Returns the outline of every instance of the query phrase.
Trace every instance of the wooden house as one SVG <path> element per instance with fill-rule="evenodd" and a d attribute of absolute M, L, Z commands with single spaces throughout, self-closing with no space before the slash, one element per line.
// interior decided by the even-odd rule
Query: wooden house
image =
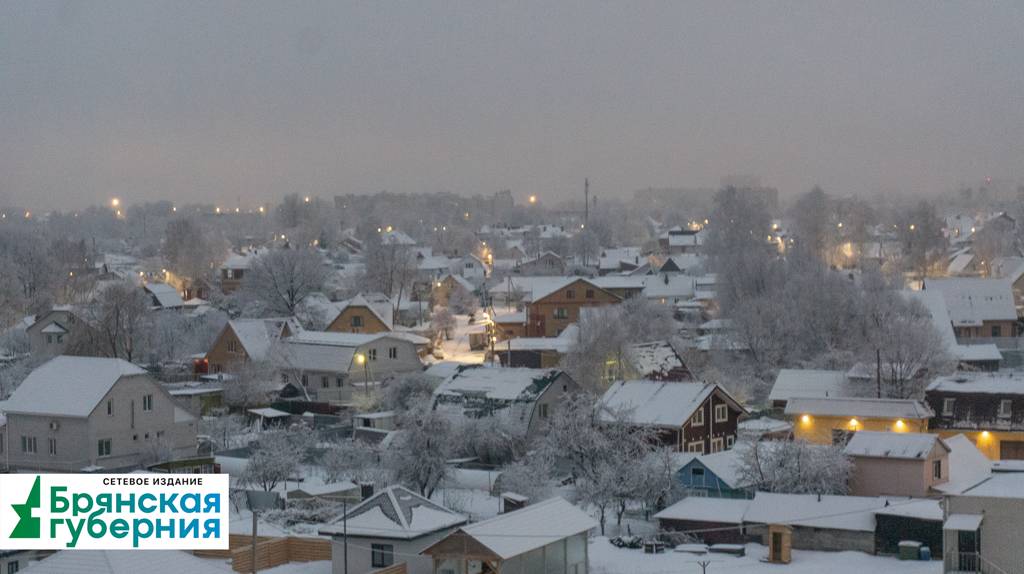
<path fill-rule="evenodd" d="M 945 438 L 962 433 L 974 442 L 980 451 L 992 460 L 1015 459 L 1024 459 L 1024 375 L 1015 371 L 1000 371 L 991 373 L 971 372 L 961 372 L 935 379 L 926 389 L 925 399 L 936 414 L 929 422 L 930 431 Z"/>
<path fill-rule="evenodd" d="M 820 444 L 845 444 L 851 434 L 862 430 L 896 432 L 927 432 L 929 419 L 935 414 L 927 405 L 917 400 L 905 399 L 839 398 L 809 398 L 795 397 L 789 399 L 784 411 L 794 422 L 794 438 Z"/>

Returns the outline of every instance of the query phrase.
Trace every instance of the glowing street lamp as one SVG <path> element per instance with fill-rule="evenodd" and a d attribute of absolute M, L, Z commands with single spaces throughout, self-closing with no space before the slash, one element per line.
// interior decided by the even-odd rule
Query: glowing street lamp
<path fill-rule="evenodd" d="M 357 353 L 355 356 L 356 363 L 364 367 L 364 387 L 365 395 L 369 398 L 369 383 L 368 364 L 367 359 L 365 354 L 361 353 Z"/>
<path fill-rule="evenodd" d="M 304 198 L 304 202 L 306 203 L 310 203 L 311 199 L 310 196 L 305 196 Z"/>
<path fill-rule="evenodd" d="M 535 195 L 530 195 L 528 199 L 528 202 L 531 204 L 536 204 L 537 200 L 537 196 Z"/>
<path fill-rule="evenodd" d="M 115 208 L 119 207 L 120 205 L 120 199 L 116 197 L 115 197 L 111 199 L 111 206 Z"/>

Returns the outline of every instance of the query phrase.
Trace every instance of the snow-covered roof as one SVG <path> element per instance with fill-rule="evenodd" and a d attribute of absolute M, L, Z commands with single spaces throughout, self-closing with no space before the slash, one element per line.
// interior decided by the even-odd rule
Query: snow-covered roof
<path fill-rule="evenodd" d="M 702 403 L 717 390 L 734 402 L 727 393 L 715 384 L 696 382 L 665 382 L 646 380 L 617 381 L 601 397 L 602 415 L 610 420 L 612 412 L 623 411 L 630 422 L 637 424 L 677 428 L 682 426 Z"/>
<path fill-rule="evenodd" d="M 660 378 L 668 375 L 671 371 L 682 369 L 688 370 L 682 359 L 668 341 L 656 341 L 652 342 L 632 344 L 627 347 L 625 351 L 629 361 L 636 370 L 644 377 Z"/>
<path fill-rule="evenodd" d="M 967 362 L 997 362 L 1003 360 L 1003 356 L 996 344 L 989 343 L 984 344 L 959 344 L 953 349 L 952 354 L 958 361 Z"/>
<path fill-rule="evenodd" d="M 248 412 L 262 418 L 280 418 L 289 416 L 291 415 L 287 412 L 268 407 L 262 408 L 254 408 L 248 409 Z"/>
<path fill-rule="evenodd" d="M 747 419 L 738 423 L 738 430 L 741 434 L 746 433 L 760 435 L 766 433 L 772 433 L 785 432 L 792 429 L 792 423 L 767 417 L 762 417 L 755 419 Z"/>
<path fill-rule="evenodd" d="M 643 276 L 609 275 L 595 277 L 589 280 L 589 282 L 603 289 L 632 289 L 639 290 L 643 289 L 648 278 Z"/>
<path fill-rule="evenodd" d="M 690 496 L 685 498 L 654 515 L 655 519 L 670 520 L 681 520 L 703 522 L 741 524 L 751 502 L 749 499 L 734 499 L 699 497 Z"/>
<path fill-rule="evenodd" d="M 974 259 L 974 255 L 970 253 L 960 253 L 952 258 L 947 268 L 947 274 L 952 275 L 956 275 L 964 272 Z"/>
<path fill-rule="evenodd" d="M 499 346 L 515 351 L 553 351 L 563 354 L 567 353 L 571 347 L 576 341 L 579 335 L 579 327 L 575 324 L 569 324 L 557 337 L 518 337 L 507 340 Z"/>
<path fill-rule="evenodd" d="M 226 571 L 221 563 L 197 557 L 187 551 L 177 550 L 84 550 L 76 549 L 60 551 L 32 565 L 27 571 L 33 574 L 135 574 L 142 572 L 149 574 L 180 574 L 184 572 L 191 574 L 225 574 Z"/>
<path fill-rule="evenodd" d="M 447 273 L 438 280 L 442 282 L 450 278 L 453 281 L 469 293 L 473 293 L 476 289 L 475 285 L 463 276 L 450 273 Z"/>
<path fill-rule="evenodd" d="M 465 523 L 467 518 L 433 502 L 401 486 L 392 486 L 375 494 L 349 511 L 347 515 L 347 526 L 341 518 L 318 530 L 323 534 L 339 535 L 345 532 L 350 536 L 358 536 L 391 539 L 414 539 L 448 529 Z"/>
<path fill-rule="evenodd" d="M 937 446 L 948 452 L 948 448 L 937 435 L 925 433 L 905 433 L 870 431 L 858 431 L 850 438 L 843 452 L 848 456 L 925 460 Z"/>
<path fill-rule="evenodd" d="M 953 394 L 987 394 L 1010 395 L 1024 395 L 1024 372 L 1014 371 L 979 372 L 960 371 L 952 375 L 938 377 L 927 386 L 927 391 L 932 391 Z"/>
<path fill-rule="evenodd" d="M 301 483 L 289 492 L 300 492 L 312 496 L 322 496 L 335 494 L 349 492 L 359 489 L 361 487 L 350 481 L 337 481 L 339 482 L 325 483 L 319 482 Z"/>
<path fill-rule="evenodd" d="M 232 253 L 224 262 L 220 267 L 222 269 L 249 269 L 256 258 L 258 258 L 266 250 L 256 250 L 254 251 L 248 251 L 244 253 Z"/>
<path fill-rule="evenodd" d="M 951 451 L 948 456 L 949 474 L 949 480 L 945 483 L 933 486 L 932 488 L 947 494 L 958 494 L 978 484 L 989 477 L 992 472 L 992 461 L 983 454 L 969 438 L 961 433 L 943 440 Z"/>
<path fill-rule="evenodd" d="M 279 362 L 284 366 L 305 371 L 312 371 L 334 373 L 343 373 L 350 370 L 356 347 L 330 345 L 314 343 L 304 343 L 300 341 L 287 340 L 283 346 Z"/>
<path fill-rule="evenodd" d="M 434 377 L 440 379 L 448 379 L 457 373 L 459 368 L 467 365 L 468 364 L 456 361 L 440 361 L 430 365 L 424 370 L 423 374 L 427 376 Z"/>
<path fill-rule="evenodd" d="M 493 322 L 497 324 L 521 324 L 526 322 L 526 311 L 519 311 L 521 312 L 516 312 L 496 314 L 492 319 Z"/>
<path fill-rule="evenodd" d="M 1010 281 L 1003 279 L 969 278 L 925 279 L 925 290 L 933 290 L 941 293 L 946 302 L 948 312 L 954 326 L 981 326 L 984 321 L 1001 320 L 1016 321 L 1017 315 Z"/>
<path fill-rule="evenodd" d="M 156 299 L 158 305 L 163 308 L 178 308 L 183 306 L 184 302 L 176 289 L 170 285 L 163 283 L 147 283 L 142 287 L 147 291 Z"/>
<path fill-rule="evenodd" d="M 977 531 L 982 523 L 984 516 L 981 514 L 950 514 L 943 525 L 943 530 L 960 531 Z"/>
<path fill-rule="evenodd" d="M 642 277 L 644 283 L 643 296 L 648 299 L 671 298 L 688 298 L 693 296 L 695 292 L 695 288 L 693 278 L 685 275 L 653 275 Z"/>
<path fill-rule="evenodd" d="M 992 475 L 975 486 L 967 489 L 962 493 L 962 496 L 1004 498 L 1013 498 L 1024 499 L 1024 472 L 999 472 Z"/>
<path fill-rule="evenodd" d="M 847 383 L 846 373 L 842 371 L 803 369 L 780 369 L 769 395 L 769 402 L 782 401 L 787 401 L 794 397 L 816 397 L 821 398 L 850 396 L 852 392 Z"/>
<path fill-rule="evenodd" d="M 901 501 L 894 503 L 875 511 L 875 515 L 895 516 L 913 518 L 932 521 L 943 521 L 943 512 L 940 500 L 932 499 L 916 499 L 909 501 Z"/>
<path fill-rule="evenodd" d="M 795 416 L 805 414 L 815 416 L 855 417 L 869 419 L 881 418 L 886 419 L 896 418 L 919 419 L 931 418 L 935 414 L 929 407 L 920 401 L 908 399 L 843 398 L 813 398 L 795 397 L 788 400 L 785 410 L 786 415 Z"/>
<path fill-rule="evenodd" d="M 72 356 L 58 356 L 38 367 L 29 374 L 5 404 L 6 413 L 20 413 L 75 417 L 87 417 L 118 380 L 125 376 L 145 375 L 147 371 L 122 359 Z"/>
<path fill-rule="evenodd" d="M 441 384 L 434 392 L 434 398 L 466 396 L 478 397 L 502 401 L 533 400 L 554 380 L 564 373 L 560 370 L 552 369 L 508 368 L 494 368 L 476 365 L 463 369 Z"/>
<path fill-rule="evenodd" d="M 599 269 L 604 270 L 611 270 L 618 269 L 623 262 L 633 265 L 639 265 L 646 262 L 646 258 L 642 257 L 642 249 L 639 247 L 622 247 L 618 248 L 610 248 L 604 249 L 599 260 Z"/>
<path fill-rule="evenodd" d="M 54 321 L 49 324 L 41 330 L 41 333 L 46 334 L 66 334 L 68 331 L 62 326 L 58 322 Z"/>
<path fill-rule="evenodd" d="M 335 317 L 331 319 L 332 321 L 343 312 L 350 307 L 355 308 L 361 307 L 367 309 L 390 330 L 393 329 L 392 311 L 391 302 L 387 300 L 382 301 L 378 300 L 371 301 L 361 293 L 359 293 L 350 299 L 336 304 L 336 309 Z"/>
<path fill-rule="evenodd" d="M 578 282 L 594 287 L 596 289 L 604 289 L 606 288 L 596 282 L 600 279 L 627 279 L 631 282 L 641 278 L 625 277 L 608 277 L 589 279 L 581 277 L 560 277 L 558 281 L 554 281 L 540 285 L 535 285 L 530 297 L 529 302 L 535 302 L 566 288 Z M 605 283 L 611 286 L 615 284 L 612 280 Z M 618 287 L 607 287 L 610 288 L 620 288 Z M 640 286 L 642 289 L 642 282 Z"/>
<path fill-rule="evenodd" d="M 417 266 L 418 270 L 425 271 L 434 271 L 447 270 L 452 267 L 453 261 L 445 256 L 432 256 L 434 255 L 424 257 L 418 261 Z"/>
<path fill-rule="evenodd" d="M 260 361 L 268 358 L 268 353 L 274 343 L 279 340 L 286 324 L 291 328 L 290 319 L 235 319 L 228 322 L 228 326 L 234 333 L 250 359 L 256 361 Z"/>
<path fill-rule="evenodd" d="M 555 497 L 487 520 L 463 527 L 459 530 L 473 538 L 504 560 L 529 552 L 565 538 L 590 531 L 597 526 L 596 520 L 561 497 Z"/>
<path fill-rule="evenodd" d="M 674 453 L 672 459 L 673 467 L 681 469 L 695 460 L 697 460 L 704 466 L 730 487 L 737 488 L 747 485 L 740 484 L 739 474 L 742 461 L 741 459 L 749 443 L 739 443 L 736 448 L 709 454 L 685 453 Z M 772 443 L 763 443 L 767 446 Z"/>
<path fill-rule="evenodd" d="M 805 494 L 785 494 L 757 492 L 744 517 L 744 522 L 764 524 L 781 524 L 840 530 L 873 532 L 875 528 L 874 512 L 885 507 L 888 502 L 887 498 Z"/>

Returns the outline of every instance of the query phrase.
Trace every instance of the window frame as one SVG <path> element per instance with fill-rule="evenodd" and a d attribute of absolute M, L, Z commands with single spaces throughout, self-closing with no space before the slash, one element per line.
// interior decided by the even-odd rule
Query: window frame
<path fill-rule="evenodd" d="M 143 396 L 142 405 L 142 412 L 153 412 L 153 401 L 154 397 L 153 394 L 147 394 Z"/>
<path fill-rule="evenodd" d="M 704 411 L 703 404 L 691 415 L 690 422 L 691 426 L 696 427 L 703 427 L 705 423 Z"/>
<path fill-rule="evenodd" d="M 997 416 L 1000 418 L 1012 418 L 1013 412 L 1013 403 L 1012 399 L 1000 399 Z M 1008 408 L 1004 410 L 1004 406 L 1008 406 Z"/>
<path fill-rule="evenodd" d="M 57 456 L 57 445 L 55 437 L 48 437 L 48 454 L 51 456 Z"/>
<path fill-rule="evenodd" d="M 944 397 L 942 405 L 942 416 L 954 416 L 955 410 L 956 399 L 951 397 Z"/>
<path fill-rule="evenodd" d="M 932 471 L 933 479 L 939 480 L 943 478 L 942 471 L 942 464 L 941 460 L 934 460 L 932 463 Z"/>
<path fill-rule="evenodd" d="M 395 553 L 393 544 L 385 544 L 371 543 L 371 568 L 384 568 L 394 565 Z"/>
<path fill-rule="evenodd" d="M 107 438 L 105 439 L 98 439 L 97 446 L 97 458 L 103 458 L 112 456 L 112 439 Z"/>
<path fill-rule="evenodd" d="M 704 454 L 704 440 L 694 441 L 687 443 L 687 453 L 694 453 L 702 455 Z M 694 448 L 698 446 L 700 448 Z"/>
<path fill-rule="evenodd" d="M 721 422 L 728 422 L 728 416 L 729 412 L 727 404 L 722 403 L 714 405 L 714 422 L 718 423 Z M 720 417 L 719 414 L 720 412 L 725 414 Z"/>
<path fill-rule="evenodd" d="M 710 450 L 711 454 L 721 452 L 725 450 L 725 442 L 723 437 L 712 437 L 710 442 L 711 446 Z"/>

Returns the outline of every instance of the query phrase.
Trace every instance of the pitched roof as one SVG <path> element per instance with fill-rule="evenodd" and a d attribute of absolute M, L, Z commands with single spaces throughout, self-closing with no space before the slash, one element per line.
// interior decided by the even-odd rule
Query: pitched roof
<path fill-rule="evenodd" d="M 145 370 L 122 359 L 68 356 L 58 356 L 38 367 L 29 374 L 6 403 L 5 407 L 6 413 L 22 413 L 77 417 L 87 417 L 120 378 L 126 376 L 147 374 Z"/>
<path fill-rule="evenodd" d="M 170 285 L 163 283 L 146 283 L 143 287 L 155 298 L 159 306 L 163 308 L 176 308 L 184 306 L 184 302 L 176 289 Z"/>
<path fill-rule="evenodd" d="M 391 331 L 394 327 L 392 317 L 392 310 L 390 301 L 375 301 L 371 303 L 361 292 L 350 299 L 337 305 L 337 312 L 331 322 L 339 316 L 350 307 L 355 308 L 362 307 L 367 309 Z"/>
<path fill-rule="evenodd" d="M 662 378 L 669 375 L 674 370 L 684 370 L 689 374 L 689 370 L 669 341 L 653 341 L 655 342 L 640 343 L 629 345 L 626 349 L 626 354 L 633 367 L 644 377 Z"/>
<path fill-rule="evenodd" d="M 847 456 L 899 459 L 926 460 L 937 445 L 949 453 L 949 449 L 938 435 L 923 433 L 905 433 L 870 431 L 858 431 L 850 439 L 843 451 Z"/>
<path fill-rule="evenodd" d="M 945 278 L 925 280 L 925 290 L 935 290 L 941 293 L 946 302 L 949 314 L 954 326 L 981 326 L 984 320 L 1007 320 L 1016 321 L 1017 315 L 1010 281 L 1003 279 L 971 278 Z"/>
<path fill-rule="evenodd" d="M 781 524 L 829 529 L 873 532 L 875 528 L 874 511 L 885 508 L 888 502 L 887 498 L 804 494 L 785 494 L 757 492 L 744 517 L 745 522 L 764 524 Z"/>
<path fill-rule="evenodd" d="M 259 361 L 269 358 L 268 354 L 273 344 L 278 341 L 288 320 L 284 319 L 236 319 L 229 321 L 228 326 L 235 334 L 250 359 L 255 361 Z"/>
<path fill-rule="evenodd" d="M 557 281 L 553 281 L 547 284 L 539 286 L 540 288 L 535 287 L 531 294 L 530 302 L 535 302 L 553 294 L 574 284 L 580 282 L 605 292 L 613 297 L 617 298 L 619 297 L 607 291 L 605 287 L 599 285 L 596 281 L 581 277 L 559 277 Z M 625 277 L 623 279 L 635 280 L 639 278 Z"/>
<path fill-rule="evenodd" d="M 949 494 L 958 494 L 978 484 L 989 477 L 992 472 L 992 461 L 983 454 L 972 441 L 961 433 L 943 440 L 951 450 L 948 457 L 949 467 L 949 478 L 948 482 L 931 487 L 941 492 Z"/>
<path fill-rule="evenodd" d="M 320 528 L 320 533 L 337 535 L 347 531 L 347 535 L 408 540 L 431 534 L 463 524 L 467 521 L 467 517 L 447 509 L 401 486 L 392 486 L 375 494 L 350 510 L 347 515 L 347 525 L 343 525 L 344 517 L 340 517 L 328 525 Z"/>
<path fill-rule="evenodd" d="M 818 398 L 851 396 L 851 391 L 847 383 L 846 373 L 842 371 L 803 369 L 780 369 L 769 395 L 769 401 L 787 401 L 793 397 Z"/>
<path fill-rule="evenodd" d="M 789 400 L 785 408 L 785 415 L 801 415 L 805 414 L 820 416 L 855 417 L 870 419 L 877 418 L 898 418 L 921 419 L 934 417 L 934 412 L 925 404 L 917 400 L 903 399 L 845 398 L 812 398 L 794 397 Z"/>
<path fill-rule="evenodd" d="M 493 368 L 474 365 L 459 370 L 456 374 L 439 385 L 434 393 L 435 398 L 445 395 L 450 396 L 464 396 L 483 397 L 488 399 L 509 401 L 520 400 L 533 400 L 554 380 L 564 373 L 556 369 L 509 368 Z"/>
<path fill-rule="evenodd" d="M 601 401 L 603 418 L 611 419 L 611 411 L 626 411 L 628 421 L 636 424 L 677 428 L 683 425 L 703 402 L 717 390 L 738 408 L 743 409 L 732 397 L 717 385 L 699 382 L 666 382 L 646 380 L 617 381 L 603 394 Z"/>
<path fill-rule="evenodd" d="M 343 373 L 350 370 L 356 347 L 328 345 L 288 340 L 283 346 L 279 362 L 289 367 L 309 371 L 336 373 Z"/>
<path fill-rule="evenodd" d="M 979 372 L 959 371 L 952 375 L 939 377 L 927 386 L 927 391 L 955 394 L 987 394 L 1010 395 L 1024 395 L 1024 373 L 1013 371 Z"/>
<path fill-rule="evenodd" d="M 683 520 L 704 522 L 738 524 L 742 523 L 745 514 L 751 503 L 750 499 L 730 499 L 689 496 L 655 514 L 654 518 L 664 520 Z"/>
<path fill-rule="evenodd" d="M 185 572 L 192 574 L 224 574 L 225 570 L 220 564 L 194 556 L 189 552 L 178 550 L 149 550 L 145 551 L 129 550 L 84 550 L 60 551 L 32 565 L 29 571 L 35 574 L 134 574 L 141 572 L 148 574 L 178 574 Z"/>
<path fill-rule="evenodd" d="M 459 530 L 473 538 L 504 560 L 517 556 L 571 536 L 587 532 L 596 527 L 597 523 L 593 518 L 561 497 L 555 497 L 487 520 L 463 527 Z"/>
<path fill-rule="evenodd" d="M 710 454 L 684 453 L 674 453 L 673 462 L 680 470 L 695 461 L 697 461 L 730 487 L 737 488 L 748 485 L 740 484 L 739 474 L 742 456 L 745 451 L 743 445 L 748 443 L 740 443 L 734 448 Z M 771 442 L 764 442 L 761 446 L 768 446 Z"/>

